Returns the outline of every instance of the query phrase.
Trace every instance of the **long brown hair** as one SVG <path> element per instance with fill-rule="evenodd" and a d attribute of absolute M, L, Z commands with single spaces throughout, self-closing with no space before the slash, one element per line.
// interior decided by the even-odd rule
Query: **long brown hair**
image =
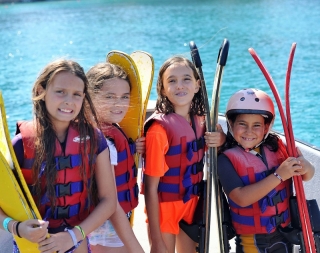
<path fill-rule="evenodd" d="M 180 56 L 175 56 L 166 60 L 160 68 L 157 83 L 157 91 L 158 97 L 156 103 L 156 111 L 166 114 L 173 113 L 174 111 L 174 107 L 172 103 L 168 100 L 166 96 L 163 95 L 163 90 L 164 88 L 163 83 L 163 75 L 166 70 L 172 65 L 177 64 L 185 65 L 191 69 L 196 80 L 199 80 L 199 76 L 195 67 L 191 61 L 184 57 Z M 191 104 L 189 113 L 194 115 L 203 116 L 205 112 L 205 108 L 202 93 L 202 87 L 200 86 L 199 90 L 194 96 Z"/>
<path fill-rule="evenodd" d="M 81 153 L 82 161 L 80 167 L 80 174 L 83 180 L 84 185 L 88 187 L 88 197 L 90 203 L 92 199 L 92 195 L 96 193 L 91 184 L 88 186 L 88 178 L 93 179 L 95 170 L 94 159 L 97 148 L 97 133 L 95 129 L 96 121 L 96 112 L 88 92 L 88 81 L 82 67 L 77 63 L 71 60 L 59 59 L 48 64 L 42 71 L 34 84 L 32 91 L 33 108 L 35 119 L 35 128 L 36 132 L 35 141 L 35 152 L 33 168 L 33 181 L 35 184 L 37 204 L 40 205 L 41 183 L 40 175 L 44 173 L 46 184 L 47 194 L 50 201 L 52 213 L 56 204 L 55 188 L 55 183 L 57 175 L 56 164 L 54 156 L 56 150 L 55 145 L 57 137 L 43 98 L 46 94 L 46 91 L 56 75 L 62 72 L 68 72 L 81 79 L 84 84 L 84 98 L 82 106 L 78 115 L 71 123 L 79 131 L 80 141 L 79 155 Z M 90 176 L 86 172 L 86 165 L 85 160 L 89 152 L 90 158 L 89 164 L 90 168 Z M 86 142 L 86 136 L 90 136 L 90 151 Z M 43 172 L 41 167 L 44 161 L 46 163 Z M 40 90 L 45 91 L 40 93 Z"/>

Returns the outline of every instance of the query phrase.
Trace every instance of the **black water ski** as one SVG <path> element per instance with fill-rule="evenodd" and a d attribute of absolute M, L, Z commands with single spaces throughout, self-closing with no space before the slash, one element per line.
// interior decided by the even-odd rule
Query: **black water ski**
<path fill-rule="evenodd" d="M 198 206 L 195 217 L 199 217 L 195 223 L 198 228 L 198 242 L 199 244 L 197 250 L 200 253 L 209 253 L 210 230 L 212 197 L 212 181 L 214 173 L 214 164 L 217 151 L 216 148 L 209 148 L 207 152 L 210 159 L 206 159 L 206 167 L 204 185 L 203 190 L 200 196 Z M 213 127 L 216 123 L 213 126 L 212 122 L 216 122 L 212 118 L 210 110 L 205 81 L 202 70 L 202 64 L 199 52 L 195 43 L 192 40 L 189 45 L 190 47 L 192 60 L 196 68 L 200 78 L 202 90 L 202 93 L 204 100 L 206 112 L 206 127 L 207 131 L 214 131 Z M 229 252 L 228 234 L 228 230 L 222 231 L 222 219 L 219 219 L 218 229 L 219 245 L 214 246 L 216 249 L 220 249 L 220 252 Z M 225 66 L 228 53 L 229 43 L 226 39 L 220 49 L 218 57 L 218 66 Z M 222 195 L 215 194 L 215 199 L 218 198 L 220 203 L 227 203 L 222 191 L 220 184 L 216 184 L 219 190 L 215 192 Z M 216 217 L 221 217 L 221 213 L 224 213 L 224 205 L 220 205 L 216 207 L 217 213 Z M 222 72 L 222 68 L 221 67 L 216 73 L 216 78 L 220 87 Z M 227 214 L 229 214 L 228 204 L 227 207 Z M 220 201 L 222 198 L 224 201 Z"/>
<path fill-rule="evenodd" d="M 199 200 L 201 204 L 201 208 L 202 214 L 200 214 L 200 218 L 198 222 L 200 230 L 198 252 L 205 253 L 209 252 L 210 230 L 211 213 L 212 187 L 212 166 L 207 163 L 207 170 L 205 173 L 204 187 L 201 195 Z M 205 81 L 202 70 L 202 64 L 199 52 L 195 43 L 192 40 L 189 44 L 191 53 L 192 60 L 196 68 L 200 78 L 202 91 L 202 95 L 204 100 L 206 113 L 205 117 L 206 121 L 206 127 L 207 131 L 211 131 L 210 110 L 209 106 L 207 93 L 206 88 Z M 208 154 L 210 158 L 210 153 L 211 147 Z"/>
<path fill-rule="evenodd" d="M 226 205 L 226 200 L 223 192 L 219 182 L 217 168 L 217 148 L 210 148 L 210 163 L 212 167 L 212 174 L 214 191 L 213 192 L 213 197 L 215 200 L 216 214 L 216 218 L 218 227 L 219 243 L 221 245 L 220 250 L 221 253 L 229 252 L 230 249 L 228 240 L 233 237 L 232 231 L 228 223 L 229 209 L 228 205 Z M 226 64 L 228 55 L 229 47 L 229 41 L 226 39 L 224 39 L 220 48 L 217 60 L 217 66 L 214 81 L 212 96 L 212 101 L 210 115 L 211 124 L 212 128 L 210 131 L 214 131 L 216 126 L 218 122 L 218 118 L 220 95 L 220 91 L 223 73 L 224 68 Z"/>

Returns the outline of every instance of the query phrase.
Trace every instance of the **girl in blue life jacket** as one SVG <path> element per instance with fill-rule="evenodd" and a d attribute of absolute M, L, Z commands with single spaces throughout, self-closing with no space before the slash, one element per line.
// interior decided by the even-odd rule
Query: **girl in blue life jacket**
<path fill-rule="evenodd" d="M 38 244 L 40 251 L 44 253 L 55 252 L 67 252 L 84 253 L 91 252 L 86 235 L 102 225 L 114 212 L 116 208 L 116 197 L 115 184 L 109 157 L 108 147 L 101 131 L 96 128 L 91 116 L 96 114 L 88 92 L 88 82 L 82 67 L 74 61 L 61 59 L 51 62 L 41 72 L 34 85 L 32 92 L 32 98 L 34 106 L 34 120 L 29 122 L 18 122 L 18 133 L 12 141 L 23 174 L 41 214 L 43 220 L 32 219 L 20 222 L 13 220 L 0 210 L 0 221 L 1 227 L 18 236 Z M 14 252 L 20 251 L 14 244 Z M 46 238 L 49 232 L 50 237 Z"/>
<path fill-rule="evenodd" d="M 314 174 L 314 167 L 303 157 L 302 153 L 298 150 L 299 157 L 288 157 L 285 145 L 277 135 L 270 133 L 275 117 L 274 106 L 270 97 L 261 90 L 249 88 L 238 91 L 230 98 L 227 107 L 226 114 L 228 125 L 227 141 L 221 149 L 222 154 L 218 158 L 218 175 L 225 192 L 228 196 L 232 221 L 236 234 L 236 253 L 268 252 L 277 253 L 292 252 L 292 245 L 278 232 L 277 227 L 285 227 L 290 223 L 289 206 L 289 198 L 292 194 L 292 176 L 301 175 L 303 180 L 310 180 Z"/>
<path fill-rule="evenodd" d="M 131 152 L 134 150 L 140 154 L 145 152 L 145 137 L 138 138 L 135 142 L 129 140 L 119 125 L 127 113 L 130 103 L 130 97 L 131 85 L 136 85 L 137 80 L 133 74 L 129 80 L 129 76 L 120 66 L 105 62 L 94 65 L 86 74 L 89 81 L 89 92 L 92 98 L 94 105 L 97 110 L 97 115 L 101 128 L 110 148 L 110 159 L 113 166 L 117 186 L 118 202 L 116 212 L 104 224 L 89 235 L 89 239 L 93 253 L 105 253 L 109 252 L 116 253 L 144 253 L 143 249 L 137 240 L 130 225 L 128 218 L 130 218 L 132 211 L 138 204 L 137 168 L 134 159 L 135 152 Z"/>

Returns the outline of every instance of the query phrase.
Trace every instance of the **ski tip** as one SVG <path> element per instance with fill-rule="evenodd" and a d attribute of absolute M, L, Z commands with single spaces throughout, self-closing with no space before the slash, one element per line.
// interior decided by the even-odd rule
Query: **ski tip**
<path fill-rule="evenodd" d="M 220 48 L 218 56 L 217 63 L 222 66 L 225 66 L 227 61 L 228 54 L 229 48 L 229 44 L 230 44 L 228 39 L 224 39 Z"/>
<path fill-rule="evenodd" d="M 192 60 L 194 64 L 197 67 L 195 68 L 199 68 L 203 65 L 202 64 L 199 52 L 197 47 L 194 41 L 190 41 L 189 44 L 190 49 L 191 53 Z"/>

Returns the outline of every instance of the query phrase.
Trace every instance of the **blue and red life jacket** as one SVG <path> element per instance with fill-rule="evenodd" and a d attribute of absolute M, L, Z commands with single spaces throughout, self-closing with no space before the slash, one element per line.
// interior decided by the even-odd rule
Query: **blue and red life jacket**
<path fill-rule="evenodd" d="M 289 198 L 292 193 L 292 183 L 290 178 L 280 184 L 263 198 L 249 206 L 245 207 L 240 207 L 229 198 L 230 209 L 233 225 L 237 234 L 264 234 L 274 232 L 277 226 L 285 227 L 290 223 L 289 204 Z M 277 152 L 272 152 L 265 146 L 259 147 L 263 150 L 268 166 L 263 162 L 261 158 L 249 152 L 247 152 L 238 146 L 223 152 L 229 158 L 235 169 L 245 185 L 249 185 L 262 180 L 274 172 L 279 166 L 288 156 L 284 145 L 280 139 L 279 142 L 279 147 Z"/>
<path fill-rule="evenodd" d="M 183 200 L 184 203 L 197 196 L 201 190 L 203 180 L 203 162 L 205 143 L 204 139 L 205 125 L 205 121 L 204 117 L 196 116 L 191 117 L 193 127 L 190 125 L 185 118 L 175 113 L 171 113 L 167 115 L 155 113 L 145 122 L 144 130 L 146 134 L 153 121 L 158 122 L 165 130 L 168 138 L 169 148 L 165 156 L 166 165 L 170 168 L 160 180 L 158 187 L 159 202 L 165 202 Z"/>
<path fill-rule="evenodd" d="M 137 168 L 134 159 L 134 155 L 136 152 L 136 147 L 134 142 L 132 139 L 128 139 L 123 131 L 116 125 L 110 125 L 104 124 L 102 128 L 104 135 L 108 138 L 112 138 L 114 142 L 117 152 L 118 159 L 117 160 L 118 165 L 114 166 L 115 174 L 115 179 L 117 188 L 118 200 L 125 213 L 127 213 L 132 210 L 138 205 L 138 201 L 139 189 L 137 183 Z"/>
<path fill-rule="evenodd" d="M 57 173 L 56 181 L 54 185 L 55 188 L 56 198 L 55 210 L 52 210 L 46 190 L 45 171 L 46 162 L 44 161 L 41 166 L 39 177 L 41 177 L 41 197 L 39 210 L 41 215 L 44 220 L 48 220 L 51 228 L 56 228 L 65 225 L 74 226 L 78 224 L 88 216 L 93 207 L 88 208 L 88 203 L 87 188 L 90 183 L 90 178 L 89 155 L 83 158 L 80 154 L 80 138 L 78 130 L 74 127 L 71 124 L 68 129 L 65 152 L 64 153 L 58 140 L 56 138 L 54 158 L 55 157 Z M 34 151 L 35 135 L 35 131 L 33 122 L 18 122 L 17 127 L 21 134 L 24 148 L 24 163 L 21 169 L 25 179 L 32 193 L 34 182 L 32 176 L 32 168 L 34 161 L 35 149 Z M 84 182 L 80 174 L 80 166 L 84 161 L 86 168 L 86 174 L 88 177 L 88 182 Z M 90 145 L 87 138 L 87 150 L 90 150 Z"/>

